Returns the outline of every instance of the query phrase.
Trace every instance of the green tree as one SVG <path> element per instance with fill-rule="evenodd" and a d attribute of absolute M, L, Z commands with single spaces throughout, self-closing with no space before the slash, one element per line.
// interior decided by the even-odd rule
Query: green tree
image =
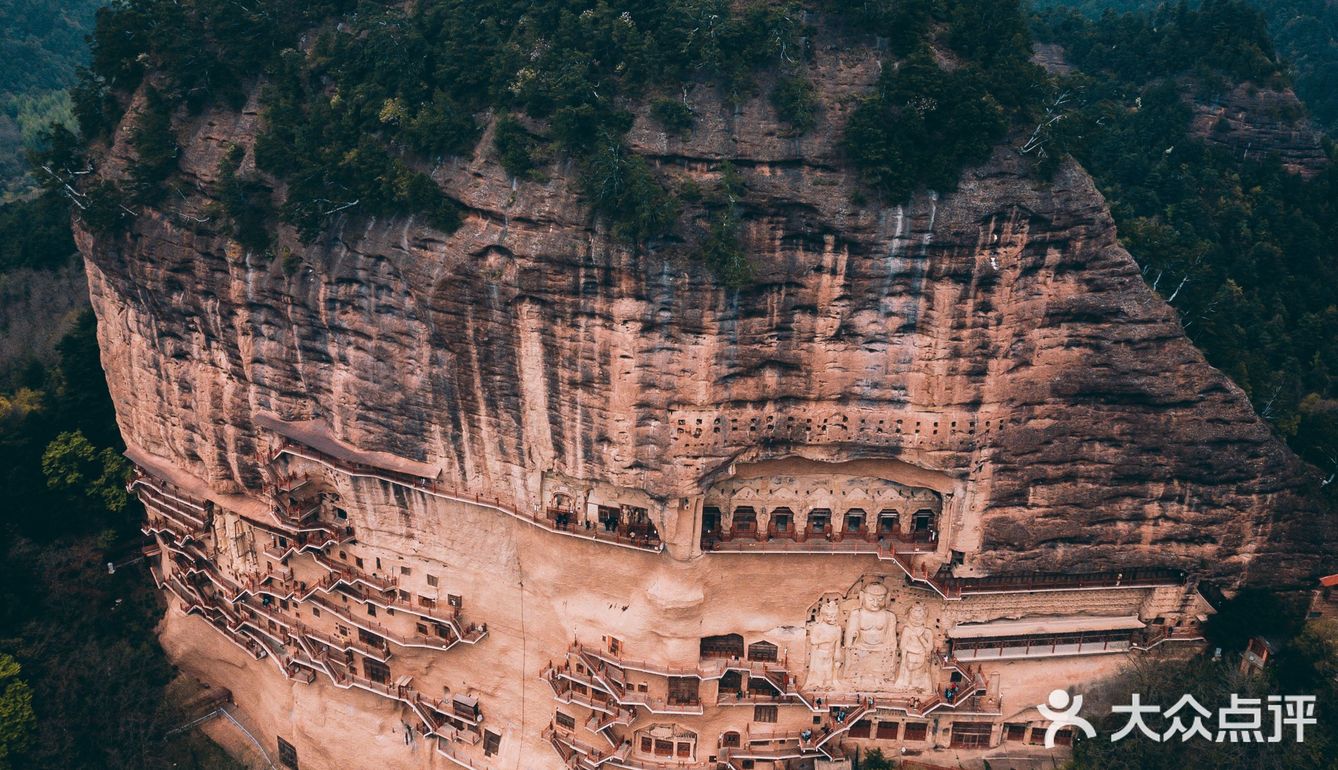
<path fill-rule="evenodd" d="M 508 114 L 499 119 L 494 130 L 494 145 L 501 165 L 512 177 L 524 179 L 536 179 L 541 177 L 540 166 L 547 163 L 551 156 L 550 146 L 538 137 L 526 130 L 519 120 Z"/>
<path fill-rule="evenodd" d="M 136 120 L 130 139 L 137 156 L 130 170 L 134 199 L 141 203 L 153 203 L 160 199 L 165 191 L 162 184 L 176 168 L 179 149 L 172 128 L 171 105 L 157 90 L 150 88 L 147 92 L 145 103 Z"/>
<path fill-rule="evenodd" d="M 586 163 L 583 174 L 584 190 L 595 211 L 610 221 L 616 234 L 634 243 L 667 233 L 671 229 L 678 213 L 677 206 L 657 181 L 645 159 L 628 151 L 616 136 L 606 132 Z"/>
<path fill-rule="evenodd" d="M 685 103 L 677 99 L 664 98 L 655 101 L 651 106 L 651 115 L 667 133 L 686 135 L 690 133 L 695 122 L 695 116 L 691 108 Z"/>
<path fill-rule="evenodd" d="M 791 75 L 779 79 L 770 95 L 770 100 L 780 119 L 790 125 L 797 133 L 802 134 L 812 129 L 817 123 L 818 102 L 814 86 L 807 78 L 800 75 Z"/>
<path fill-rule="evenodd" d="M 884 756 L 880 749 L 872 749 L 859 761 L 859 770 L 894 770 L 895 765 L 892 760 Z"/>
<path fill-rule="evenodd" d="M 980 71 L 966 66 L 950 72 L 940 69 L 927 49 L 922 49 L 896 68 L 885 67 L 875 92 L 857 106 L 846 126 L 843 144 L 865 183 L 891 201 L 904 201 L 920 186 L 942 191 L 954 188 L 961 168 L 985 161 L 995 143 L 1002 138 L 1008 126 L 1004 110 L 987 89 Z"/>
<path fill-rule="evenodd" d="M 129 502 L 125 486 L 129 473 L 128 462 L 111 448 L 98 449 L 78 430 L 59 434 L 47 447 L 42 456 L 42 468 L 50 489 L 83 496 L 100 502 L 108 511 L 123 511 Z"/>
<path fill-rule="evenodd" d="M 11 655 L 0 653 L 0 770 L 10 770 L 13 766 L 13 760 L 26 752 L 30 746 L 36 720 L 32 705 L 32 694 L 27 682 L 20 678 L 21 666 Z"/>
<path fill-rule="evenodd" d="M 716 210 L 710 216 L 708 228 L 699 250 L 699 258 L 725 287 L 740 289 L 750 284 L 754 277 L 754 269 L 742 244 L 740 235 L 741 219 L 740 204 L 745 188 L 741 179 L 732 164 L 726 163 L 722 166 L 719 188 L 706 202 Z"/>

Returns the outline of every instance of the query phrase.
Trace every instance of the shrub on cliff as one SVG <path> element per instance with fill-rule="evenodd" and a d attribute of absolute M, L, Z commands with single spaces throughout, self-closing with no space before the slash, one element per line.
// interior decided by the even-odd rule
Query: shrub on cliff
<path fill-rule="evenodd" d="M 499 119 L 494 130 L 494 145 L 501 165 L 512 177 L 524 179 L 537 179 L 543 176 L 538 170 L 551 159 L 551 150 L 549 145 L 540 138 L 531 133 L 515 118 L 508 114 Z"/>
<path fill-rule="evenodd" d="M 725 287 L 739 289 L 751 284 L 754 277 L 754 269 L 741 240 L 741 214 L 738 208 L 746 188 L 733 165 L 726 162 L 721 169 L 719 187 L 705 201 L 712 210 L 709 216 L 707 230 L 699 248 L 698 259 L 706 265 Z"/>
<path fill-rule="evenodd" d="M 667 133 L 685 135 L 690 132 L 695 122 L 695 115 L 689 106 L 680 100 L 667 98 L 655 101 L 651 107 L 651 115 Z"/>
<path fill-rule="evenodd" d="M 818 102 L 813 84 L 806 78 L 800 75 L 791 75 L 780 79 L 771 92 L 770 99 L 779 119 L 788 124 L 798 133 L 805 133 L 813 128 L 817 122 Z"/>
<path fill-rule="evenodd" d="M 677 205 L 655 179 L 645 159 L 626 150 L 617 137 L 606 133 L 587 159 L 582 173 L 584 190 L 595 211 L 605 216 L 613 223 L 615 233 L 635 243 L 665 232 L 671 228 L 678 215 Z"/>
<path fill-rule="evenodd" d="M 220 163 L 218 188 L 216 196 L 228 220 L 227 232 L 243 247 L 254 253 L 263 253 L 268 250 L 272 240 L 269 231 L 273 214 L 269 187 L 255 178 L 240 176 L 238 171 L 244 155 L 244 148 L 234 145 Z"/>
<path fill-rule="evenodd" d="M 896 68 L 886 67 L 873 94 L 858 105 L 847 124 L 843 145 L 866 183 L 890 201 L 906 200 L 920 185 L 943 191 L 953 187 L 962 166 L 983 162 L 1007 128 L 1003 109 L 986 89 L 980 74 L 969 66 L 950 72 L 940 69 L 928 51 L 922 50 Z"/>
<path fill-rule="evenodd" d="M 130 140 L 136 154 L 135 162 L 130 167 L 133 198 L 140 203 L 153 203 L 160 199 L 164 191 L 162 184 L 176 168 L 179 148 L 172 130 L 170 106 L 155 89 L 149 88 L 146 92 L 145 104 L 135 121 Z"/>

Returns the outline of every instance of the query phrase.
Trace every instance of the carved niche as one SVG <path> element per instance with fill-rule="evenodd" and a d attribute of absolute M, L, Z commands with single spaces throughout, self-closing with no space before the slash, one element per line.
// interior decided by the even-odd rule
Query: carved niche
<path fill-rule="evenodd" d="M 824 594 L 811 609 L 806 627 L 807 651 L 804 660 L 804 689 L 814 692 L 928 694 L 936 689 L 935 650 L 941 639 L 941 606 L 921 592 L 914 592 L 889 580 L 863 579 L 844 595 L 834 593 Z"/>

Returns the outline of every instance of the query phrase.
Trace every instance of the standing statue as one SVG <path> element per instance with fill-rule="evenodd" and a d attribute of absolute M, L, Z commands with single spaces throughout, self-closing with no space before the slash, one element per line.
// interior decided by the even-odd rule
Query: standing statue
<path fill-rule="evenodd" d="M 851 612 L 844 634 L 845 647 L 842 683 L 849 688 L 874 690 L 887 688 L 882 686 L 893 671 L 896 658 L 896 616 L 886 608 L 889 593 L 887 587 L 880 583 L 870 583 L 860 591 L 860 606 Z"/>
<path fill-rule="evenodd" d="M 819 608 L 818 617 L 808 628 L 808 664 L 805 688 L 811 690 L 831 689 L 835 685 L 836 671 L 840 664 L 842 634 L 839 624 L 839 603 L 834 599 L 829 599 L 822 602 Z"/>
<path fill-rule="evenodd" d="M 917 604 L 910 611 L 900 641 L 902 656 L 893 689 L 902 690 L 931 691 L 935 688 L 931 665 L 931 658 L 934 645 L 933 631 L 926 625 L 926 611 L 923 605 Z"/>

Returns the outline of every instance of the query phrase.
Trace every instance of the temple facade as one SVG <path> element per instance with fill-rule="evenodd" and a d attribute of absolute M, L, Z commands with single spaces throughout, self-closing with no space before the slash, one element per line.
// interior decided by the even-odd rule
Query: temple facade
<path fill-rule="evenodd" d="M 155 580 L 172 598 L 165 640 L 198 640 L 204 625 L 222 642 L 210 654 L 237 660 L 235 680 L 224 682 L 258 725 L 275 725 L 274 756 L 289 767 L 339 767 L 341 747 L 331 731 L 368 730 L 366 752 L 388 767 L 684 769 L 841 768 L 867 750 L 976 767 L 995 756 L 1041 756 L 1046 722 L 1035 708 L 1053 688 L 1079 688 L 1113 674 L 1132 656 L 1193 651 L 1207 607 L 1187 573 L 1153 566 L 1113 572 L 963 576 L 959 568 L 971 554 L 971 516 L 963 504 L 970 481 L 891 459 L 823 460 L 795 457 L 730 463 L 704 478 L 698 495 L 664 499 L 640 490 L 548 471 L 536 474 L 533 491 L 510 500 L 449 488 L 432 465 L 351 447 L 319 426 L 263 415 L 257 424 L 268 437 L 260 490 L 219 490 L 135 446 L 128 453 L 138 469 L 131 487 L 145 504 Z M 360 717 L 321 727 L 293 724 L 303 698 L 350 700 Z"/>

